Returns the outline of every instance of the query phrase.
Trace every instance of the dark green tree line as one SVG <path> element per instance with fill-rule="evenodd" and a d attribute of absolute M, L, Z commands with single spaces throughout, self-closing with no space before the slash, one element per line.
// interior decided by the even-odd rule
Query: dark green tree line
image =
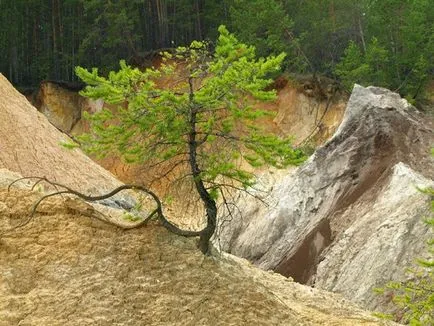
<path fill-rule="evenodd" d="M 120 59 L 126 59 L 133 62 L 140 62 L 148 51 L 156 50 L 188 43 L 195 39 L 204 39 L 212 27 L 214 36 L 216 28 L 224 19 L 226 10 L 222 1 L 187 0 L 120 0 L 116 1 L 96 0 L 2 0 L 0 4 L 0 72 L 4 73 L 15 85 L 37 85 L 42 79 L 59 79 L 72 81 L 77 79 L 74 72 L 75 66 L 100 67 L 104 73 L 116 67 Z"/>
<path fill-rule="evenodd" d="M 230 19 L 234 32 L 244 41 L 251 42 L 257 46 L 259 53 L 271 53 L 285 50 L 293 60 L 288 62 L 287 69 L 292 72 L 320 74 L 339 79 L 349 91 L 355 83 L 386 87 L 399 92 L 411 99 L 419 98 L 425 86 L 434 71 L 434 8 L 430 0 L 364 0 L 360 1 L 338 0 L 308 1 L 287 0 L 278 1 L 254 0 L 250 1 L 234 0 L 230 13 Z"/>
<path fill-rule="evenodd" d="M 143 65 L 148 53 L 156 50 L 188 44 L 193 40 L 215 39 L 217 26 L 225 23 L 242 41 L 256 46 L 258 54 L 263 56 L 283 51 L 288 54 L 284 66 L 289 72 L 321 74 L 340 79 L 349 90 L 354 82 L 388 87 L 412 98 L 418 98 L 433 72 L 434 34 L 434 8 L 429 0 L 363 0 L 359 1 L 337 0 L 172 0 L 1 0 L 0 5 L 0 71 L 17 85 L 36 85 L 42 79 L 76 80 L 74 66 L 99 67 L 104 74 L 113 69 L 122 58 L 135 65 Z"/>
<path fill-rule="evenodd" d="M 363 10 L 365 17 L 364 32 L 365 38 L 363 42 L 357 41 L 351 41 L 340 64 L 336 68 L 336 73 L 347 84 L 355 81 L 364 84 L 372 84 L 390 88 L 397 91 L 411 99 L 416 99 L 421 93 L 426 83 L 432 75 L 434 67 L 434 9 L 430 0 L 411 0 L 403 1 L 391 0 L 379 1 L 367 1 Z"/>

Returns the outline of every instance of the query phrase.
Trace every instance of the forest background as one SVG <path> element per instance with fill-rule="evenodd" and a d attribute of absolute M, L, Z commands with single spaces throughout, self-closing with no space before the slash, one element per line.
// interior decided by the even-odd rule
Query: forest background
<path fill-rule="evenodd" d="M 20 89 L 36 87 L 42 80 L 78 81 L 74 72 L 75 66 L 98 67 L 103 74 L 117 68 L 120 59 L 126 59 L 128 63 L 138 66 L 146 65 L 159 50 L 188 44 L 193 40 L 216 40 L 218 25 L 223 24 L 243 42 L 255 45 L 260 56 L 283 52 L 288 53 L 283 72 L 294 75 L 301 74 L 324 75 L 337 80 L 349 91 L 354 83 L 387 87 L 414 101 L 424 98 L 425 87 L 434 72 L 434 7 L 430 0 L 303 0 L 76 0 L 0 0 L 0 71 Z"/>

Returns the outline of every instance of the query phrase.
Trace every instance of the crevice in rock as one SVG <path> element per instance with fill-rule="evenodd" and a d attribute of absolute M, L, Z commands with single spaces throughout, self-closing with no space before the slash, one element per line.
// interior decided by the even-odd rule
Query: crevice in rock
<path fill-rule="evenodd" d="M 308 283 L 308 282 L 315 273 L 317 264 L 318 264 L 320 255 L 325 248 L 332 242 L 332 235 L 329 221 L 326 219 L 320 222 L 304 239 L 296 252 L 284 258 L 276 267 L 274 271 L 279 273 L 287 277 L 292 277 L 297 282 L 304 284 Z"/>

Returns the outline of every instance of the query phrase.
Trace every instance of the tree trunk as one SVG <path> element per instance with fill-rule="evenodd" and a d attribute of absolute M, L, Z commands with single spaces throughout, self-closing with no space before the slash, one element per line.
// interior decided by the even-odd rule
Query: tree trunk
<path fill-rule="evenodd" d="M 365 55 L 366 53 L 367 48 L 366 46 L 365 37 L 362 24 L 362 9 L 358 8 L 356 13 L 357 21 L 357 26 L 359 34 L 363 48 L 364 52 Z"/>
<path fill-rule="evenodd" d="M 329 13 L 332 23 L 332 32 L 335 33 L 336 33 L 336 22 L 335 5 L 333 0 L 332 0 L 329 5 Z"/>
<path fill-rule="evenodd" d="M 210 240 L 214 233 L 216 228 L 217 212 L 217 208 L 214 200 L 212 200 L 212 204 L 210 205 L 204 205 L 206 206 L 207 218 L 207 226 L 205 230 L 201 233 L 198 246 L 202 253 L 207 254 L 211 253 L 210 252 Z"/>
<path fill-rule="evenodd" d="M 158 25 L 159 30 L 158 39 L 158 47 L 161 48 L 167 46 L 168 28 L 167 12 L 167 8 L 166 1 L 164 0 L 156 0 L 156 6 Z"/>
<path fill-rule="evenodd" d="M 203 254 L 209 254 L 209 248 L 210 240 L 214 233 L 216 228 L 217 212 L 217 208 L 215 200 L 210 195 L 205 186 L 201 176 L 201 171 L 198 165 L 197 158 L 198 143 L 196 138 L 197 110 L 194 101 L 193 79 L 190 76 L 189 80 L 190 92 L 190 115 L 189 119 L 190 131 L 188 135 L 189 153 L 189 162 L 190 166 L 196 189 L 205 207 L 207 219 L 207 225 L 200 235 L 199 244 L 199 248 Z"/>
<path fill-rule="evenodd" d="M 60 66 L 59 57 L 60 53 L 59 49 L 60 47 L 59 32 L 58 28 L 59 26 L 58 22 L 59 20 L 58 13 L 59 15 L 59 5 L 58 0 L 52 0 L 52 29 L 53 61 L 53 78 L 55 79 L 59 79 Z"/>
<path fill-rule="evenodd" d="M 366 55 L 366 49 L 367 51 L 366 45 L 363 29 L 361 21 L 361 19 L 362 18 L 358 17 L 358 27 L 361 40 L 364 52 Z"/>
<path fill-rule="evenodd" d="M 9 77 L 13 83 L 19 83 L 18 70 L 18 52 L 16 44 L 16 40 L 14 40 L 14 44 L 10 49 L 10 66 Z"/>
<path fill-rule="evenodd" d="M 195 3 L 195 8 L 196 24 L 195 22 L 196 30 L 196 37 L 194 37 L 198 40 L 202 40 L 203 38 L 201 18 L 201 5 L 199 4 L 199 0 L 196 0 Z"/>

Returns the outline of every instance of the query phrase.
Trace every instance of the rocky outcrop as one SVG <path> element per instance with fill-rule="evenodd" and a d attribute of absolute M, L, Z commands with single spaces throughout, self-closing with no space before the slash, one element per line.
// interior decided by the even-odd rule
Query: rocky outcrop
<path fill-rule="evenodd" d="M 370 309 L 378 309 L 387 310 L 388 302 L 373 291 L 377 287 L 382 287 L 391 280 L 403 280 L 405 267 L 413 266 L 416 257 L 421 258 L 427 253 L 425 240 L 432 238 L 432 234 L 423 222 L 424 218 L 429 215 L 429 204 L 427 196 L 419 192 L 416 187 L 434 186 L 433 182 L 428 180 L 403 163 L 398 163 L 393 168 L 385 183 L 377 193 L 375 199 L 367 201 L 361 200 L 352 205 L 339 216 L 339 220 L 335 218 L 336 228 L 341 228 L 340 222 L 348 225 L 346 229 L 337 235 L 333 242 L 322 255 L 320 259 L 314 281 L 315 287 L 341 293 L 346 297 Z"/>
<path fill-rule="evenodd" d="M 297 170 L 282 177 L 270 187 L 269 207 L 264 207 L 261 203 L 245 199 L 237 204 L 243 216 L 222 223 L 219 237 L 221 247 L 228 252 L 248 259 L 264 269 L 272 269 L 284 275 L 291 276 L 297 281 L 344 293 L 348 297 L 371 308 L 378 308 L 382 303 L 373 298 L 372 288 L 393 279 L 400 279 L 412 258 L 420 255 L 427 230 L 422 221 L 428 209 L 426 197 L 415 190 L 415 185 L 423 187 L 429 185 L 434 174 L 433 160 L 429 155 L 429 148 L 434 139 L 432 125 L 424 121 L 418 112 L 397 94 L 381 88 L 355 86 L 347 107 L 343 121 L 336 133 L 324 146 L 320 147 L 308 161 Z"/>
<path fill-rule="evenodd" d="M 11 232 L 3 233 L 7 225 L 15 224 L 26 217 L 31 205 L 40 194 L 13 188 L 10 192 L 0 187 L 0 325 L 203 325 L 330 325 L 343 326 L 366 325 L 393 325 L 389 322 L 379 321 L 339 296 L 298 284 L 277 274 L 264 272 L 239 259 L 224 255 L 219 258 L 205 257 L 197 250 L 194 241 L 179 237 L 154 224 L 149 224 L 146 228 L 125 231 L 89 217 L 89 211 L 72 210 L 66 206 L 61 198 L 50 198 L 40 207 L 40 213 L 27 225 Z"/>
<path fill-rule="evenodd" d="M 47 81 L 41 83 L 37 93 L 34 98 L 33 103 L 38 110 L 45 115 L 52 124 L 65 133 L 78 133 L 83 132 L 83 121 L 81 121 L 83 111 L 93 113 L 102 109 L 104 102 L 101 100 L 94 101 L 83 97 L 79 95 L 77 89 L 69 89 L 63 84 Z"/>
<path fill-rule="evenodd" d="M 298 78 L 298 81 L 288 82 L 279 89 L 277 101 L 273 104 L 269 104 L 277 114 L 273 122 L 284 135 L 293 135 L 296 143 L 302 143 L 307 141 L 314 147 L 321 145 L 332 136 L 340 124 L 343 116 L 348 98 L 341 92 L 329 81 L 324 78 Z"/>

